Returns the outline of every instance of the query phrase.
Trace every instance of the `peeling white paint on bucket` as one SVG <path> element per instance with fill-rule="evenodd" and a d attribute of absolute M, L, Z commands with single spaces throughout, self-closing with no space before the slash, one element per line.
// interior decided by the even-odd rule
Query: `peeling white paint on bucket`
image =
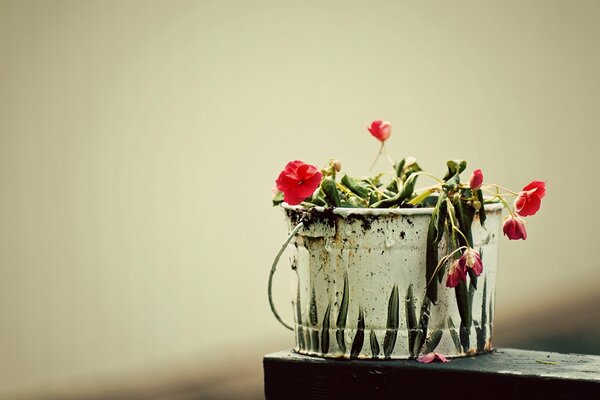
<path fill-rule="evenodd" d="M 484 268 L 473 295 L 472 308 L 473 323 L 461 343 L 459 332 L 461 317 L 458 310 L 454 289 L 445 287 L 445 279 L 438 283 L 438 300 L 430 309 L 427 335 L 415 355 L 414 338 L 422 316 L 421 308 L 425 294 L 426 236 L 432 208 L 398 209 L 325 209 L 317 207 L 311 210 L 283 205 L 291 232 L 303 220 L 303 226 L 298 229 L 291 242 L 294 246 L 291 258 L 291 266 L 293 270 L 292 295 L 295 323 L 296 351 L 303 354 L 332 358 L 379 358 L 406 359 L 433 351 L 453 358 L 492 350 L 493 312 L 502 204 L 485 205 L 487 218 L 483 229 L 476 215 L 472 229 L 474 247 L 482 256 Z M 444 254 L 445 240 L 441 241 L 440 254 Z M 390 318 L 398 320 L 390 325 Z"/>

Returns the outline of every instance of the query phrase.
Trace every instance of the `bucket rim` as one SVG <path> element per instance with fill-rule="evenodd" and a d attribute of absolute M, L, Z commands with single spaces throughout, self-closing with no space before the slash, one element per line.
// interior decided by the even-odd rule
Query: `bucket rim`
<path fill-rule="evenodd" d="M 372 216 L 387 215 L 432 215 L 434 208 L 432 207 L 410 208 L 348 208 L 338 207 L 328 208 L 320 206 L 316 206 L 309 208 L 299 205 L 292 206 L 284 202 L 280 205 L 284 210 L 303 211 L 307 211 L 314 210 L 318 212 L 322 212 L 329 211 L 336 215 L 343 217 L 350 215 L 368 215 Z M 500 210 L 504 208 L 504 206 L 501 202 L 484 205 L 486 212 L 492 212 Z"/>

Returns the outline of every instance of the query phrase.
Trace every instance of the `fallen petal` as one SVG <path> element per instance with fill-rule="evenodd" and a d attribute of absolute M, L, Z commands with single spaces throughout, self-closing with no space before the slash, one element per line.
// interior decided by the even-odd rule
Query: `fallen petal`
<path fill-rule="evenodd" d="M 418 362 L 425 363 L 429 363 L 433 362 L 437 360 L 444 363 L 450 362 L 446 357 L 438 353 L 432 352 L 427 354 L 426 354 L 418 358 L 417 359 Z"/>

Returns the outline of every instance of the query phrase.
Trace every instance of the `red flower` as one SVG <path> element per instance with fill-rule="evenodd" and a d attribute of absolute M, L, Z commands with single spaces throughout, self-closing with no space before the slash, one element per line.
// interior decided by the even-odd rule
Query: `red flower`
<path fill-rule="evenodd" d="M 391 125 L 389 122 L 378 120 L 376 120 L 371 123 L 371 125 L 368 129 L 372 135 L 380 141 L 383 142 L 388 139 L 391 133 Z"/>
<path fill-rule="evenodd" d="M 517 214 L 523 217 L 536 214 L 539 209 L 541 204 L 541 200 L 544 196 L 546 190 L 544 181 L 533 181 L 524 187 L 515 200 L 514 207 Z"/>
<path fill-rule="evenodd" d="M 483 270 L 482 262 L 479 253 L 475 250 L 470 248 L 465 251 L 461 257 L 458 262 L 461 269 L 467 272 L 467 268 L 471 268 L 475 274 L 475 276 L 480 276 Z"/>
<path fill-rule="evenodd" d="M 527 238 L 527 234 L 525 228 L 524 222 L 520 219 L 509 216 L 505 221 L 503 225 L 503 231 L 506 236 L 511 240 L 517 240 L 521 239 L 525 240 Z"/>
<path fill-rule="evenodd" d="M 470 178 L 470 188 L 473 190 L 479 190 L 483 182 L 483 175 L 481 169 L 477 169 L 475 170 L 474 170 Z"/>
<path fill-rule="evenodd" d="M 419 362 L 424 363 L 430 363 L 436 360 L 438 360 L 441 362 L 445 363 L 450 362 L 446 357 L 438 353 L 432 352 L 417 358 L 418 363 Z"/>
<path fill-rule="evenodd" d="M 277 189 L 284 193 L 284 201 L 290 205 L 297 205 L 307 198 L 311 196 L 320 184 L 322 176 L 321 172 L 314 166 L 310 165 L 298 160 L 287 163 L 285 168 L 280 174 L 276 181 Z"/>
<path fill-rule="evenodd" d="M 447 287 L 455 287 L 461 283 L 461 282 L 466 280 L 466 269 L 464 265 L 460 266 L 459 260 L 455 260 L 450 266 L 448 273 L 446 284 Z"/>

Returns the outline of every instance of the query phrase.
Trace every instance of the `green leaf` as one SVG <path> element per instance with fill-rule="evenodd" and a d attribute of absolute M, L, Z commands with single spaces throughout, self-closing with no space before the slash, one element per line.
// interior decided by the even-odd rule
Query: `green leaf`
<path fill-rule="evenodd" d="M 330 315 L 331 303 L 329 303 L 324 314 L 322 326 L 321 337 L 321 344 L 322 354 L 326 354 L 329 352 L 330 336 L 329 328 L 330 326 Z"/>
<path fill-rule="evenodd" d="M 363 199 L 369 199 L 370 191 L 368 185 L 362 182 L 347 175 L 344 175 L 341 180 L 341 183 L 345 186 L 351 191 L 359 197 Z"/>
<path fill-rule="evenodd" d="M 360 199 L 357 197 L 353 196 L 341 201 L 341 207 L 346 208 L 363 208 L 367 205 L 366 204 L 362 204 L 360 203 Z"/>
<path fill-rule="evenodd" d="M 334 178 L 330 176 L 323 178 L 321 184 L 321 188 L 325 196 L 327 203 L 331 206 L 336 207 L 340 207 L 341 205 L 340 197 Z"/>
<path fill-rule="evenodd" d="M 443 189 L 447 192 L 453 192 L 457 190 L 460 183 L 460 179 L 459 175 L 454 175 L 454 176 L 450 178 L 442 185 Z"/>
<path fill-rule="evenodd" d="M 444 176 L 444 181 L 448 180 L 454 176 L 458 175 L 463 172 L 466 168 L 467 166 L 467 162 L 463 160 L 448 160 L 447 163 L 448 171 L 445 177 Z"/>
<path fill-rule="evenodd" d="M 426 198 L 422 203 L 422 206 L 430 208 L 435 206 L 437 203 L 439 197 L 436 193 L 435 195 L 431 195 Z"/>
<path fill-rule="evenodd" d="M 372 329 L 370 332 L 370 343 L 372 355 L 373 358 L 377 358 L 379 354 L 380 350 L 380 347 L 375 333 Z"/>
<path fill-rule="evenodd" d="M 384 339 L 384 354 L 386 358 L 391 355 L 395 346 L 397 336 L 397 332 L 399 324 L 399 304 L 398 287 L 399 286 L 395 285 L 392 290 L 389 300 L 388 305 L 388 314 L 386 328 L 387 328 L 386 333 Z"/>
<path fill-rule="evenodd" d="M 466 328 L 470 335 L 471 330 L 471 326 L 474 325 L 472 314 L 473 312 L 473 301 L 474 295 L 476 288 L 472 281 L 471 281 L 468 288 L 468 300 L 469 314 L 468 319 L 465 323 Z M 475 325 L 476 336 L 477 334 L 477 325 Z"/>
<path fill-rule="evenodd" d="M 318 187 L 311 197 L 307 202 L 314 204 L 314 205 L 326 207 L 327 205 L 324 196 L 322 192 L 321 187 Z"/>
<path fill-rule="evenodd" d="M 414 197 L 411 198 L 406 204 L 415 205 L 421 204 L 425 207 L 430 207 L 430 205 L 426 205 L 425 202 L 432 197 L 431 194 L 435 193 L 435 189 L 428 189 L 419 194 Z"/>
<path fill-rule="evenodd" d="M 439 261 L 438 256 L 438 247 L 439 241 L 443 234 L 443 230 L 439 228 L 445 223 L 445 215 L 440 212 L 442 206 L 445 202 L 446 197 L 446 193 L 441 193 L 439 197 L 436 206 L 432 212 L 432 216 L 429 223 L 427 235 L 426 258 L 426 283 L 430 283 L 427 285 L 426 294 L 427 297 L 434 305 L 437 301 L 437 282 L 432 279 Z"/>
<path fill-rule="evenodd" d="M 280 191 L 277 191 L 275 195 L 273 196 L 272 200 L 273 206 L 276 206 L 281 204 L 284 200 L 284 193 Z"/>
<path fill-rule="evenodd" d="M 486 214 L 484 204 L 484 200 L 483 193 L 481 189 L 477 190 L 477 196 L 478 200 L 481 204 L 481 208 L 478 211 L 481 225 L 484 226 L 484 225 L 486 218 Z"/>
<path fill-rule="evenodd" d="M 446 227 L 448 219 L 448 214 L 447 201 L 441 204 L 438 217 L 437 228 L 437 235 L 435 240 L 436 244 L 436 248 L 438 247 L 439 243 L 442 239 L 444 234 L 447 230 Z M 438 283 L 442 283 L 445 275 L 446 269 L 445 267 L 441 267 L 437 273 Z M 451 235 L 448 236 L 451 237 Z M 431 283 L 434 284 L 434 282 Z"/>
<path fill-rule="evenodd" d="M 419 326 L 415 340 L 415 343 L 413 351 L 414 356 L 418 356 L 420 353 L 426 337 L 429 323 L 430 315 L 430 307 L 432 303 L 429 298 L 425 296 L 422 304 L 420 317 Z"/>
<path fill-rule="evenodd" d="M 473 282 L 472 280 L 469 285 L 468 291 L 469 313 L 468 318 L 466 322 L 466 326 L 470 329 L 472 322 L 472 320 L 473 300 L 475 291 L 476 291 L 476 287 Z"/>
<path fill-rule="evenodd" d="M 381 186 L 381 178 L 385 175 L 382 173 L 377 174 L 377 175 L 360 179 L 360 183 L 361 182 L 377 187 Z"/>
<path fill-rule="evenodd" d="M 337 318 L 336 325 L 337 330 L 336 333 L 336 339 L 339 347 L 343 354 L 346 352 L 346 349 L 344 333 L 348 311 L 348 304 L 349 300 L 348 295 L 348 279 L 347 274 L 348 273 L 344 272 L 344 281 L 343 294 L 338 316 Z"/>
<path fill-rule="evenodd" d="M 425 343 L 423 353 L 426 354 L 433 352 L 439 344 L 443 335 L 443 331 L 439 329 L 432 332 L 427 339 Z"/>
<path fill-rule="evenodd" d="M 418 323 L 416 313 L 416 308 L 413 295 L 412 284 L 410 284 L 408 288 L 405 300 L 406 316 L 407 321 L 408 337 L 409 348 L 410 356 L 414 357 L 413 351 L 418 329 Z"/>
<path fill-rule="evenodd" d="M 465 200 L 461 199 L 452 202 L 455 208 L 456 216 L 459 224 L 459 228 L 466 237 L 469 243 L 466 243 L 463 237 L 459 234 L 459 242 L 461 246 L 466 246 L 473 247 L 472 229 L 472 225 L 474 217 L 476 211 L 475 208 L 467 204 Z"/>
<path fill-rule="evenodd" d="M 472 322 L 472 318 L 471 311 L 469 305 L 469 295 L 467 285 L 464 281 L 455 287 L 455 292 L 457 303 L 458 308 L 461 319 L 460 331 L 460 335 L 461 343 L 465 352 L 469 351 L 469 338 L 470 330 Z"/>
<path fill-rule="evenodd" d="M 394 165 L 394 169 L 397 177 L 401 178 L 404 170 L 405 162 L 406 162 L 404 158 Z"/>
<path fill-rule="evenodd" d="M 370 196 L 369 199 L 369 207 L 373 207 L 374 204 L 381 200 L 381 196 L 375 191 L 373 191 Z"/>
<path fill-rule="evenodd" d="M 408 178 L 414 174 L 414 173 L 422 171 L 422 169 L 417 162 L 415 162 L 409 165 L 405 165 L 401 174 L 399 177 L 400 181 L 404 183 L 408 180 Z"/>
<path fill-rule="evenodd" d="M 364 342 L 364 331 L 365 325 L 363 309 L 359 307 L 359 311 L 356 334 L 351 348 L 351 358 L 356 358 L 360 353 L 362 349 Z"/>
<path fill-rule="evenodd" d="M 401 193 L 399 193 L 394 196 L 390 198 L 384 199 L 381 200 L 375 203 L 370 206 L 372 208 L 390 208 L 399 204 L 400 194 Z"/>
<path fill-rule="evenodd" d="M 391 194 L 394 195 L 398 193 L 398 186 L 397 181 L 398 180 L 394 179 L 392 180 L 391 180 L 387 186 L 386 185 L 385 192 L 393 193 Z"/>
<path fill-rule="evenodd" d="M 399 193 L 398 204 L 399 204 L 406 200 L 406 199 L 410 199 L 412 197 L 418 176 L 419 175 L 413 174 L 408 177 Z"/>
<path fill-rule="evenodd" d="M 458 333 L 451 317 L 448 317 L 448 326 L 452 340 L 453 340 L 457 353 L 461 353 L 462 349 L 460 339 Z"/>

